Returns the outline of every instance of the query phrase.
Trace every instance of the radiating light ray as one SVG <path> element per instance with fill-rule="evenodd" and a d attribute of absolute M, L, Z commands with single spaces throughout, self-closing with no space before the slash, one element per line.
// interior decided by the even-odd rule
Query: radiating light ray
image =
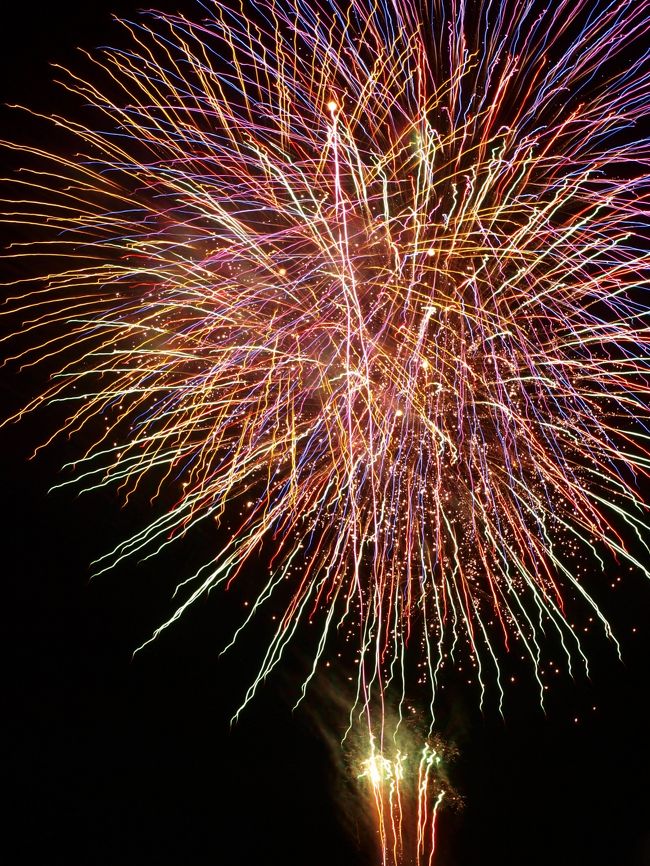
<path fill-rule="evenodd" d="M 268 544 L 271 568 L 236 635 L 273 606 L 275 630 L 257 676 L 243 698 L 244 707 L 306 621 L 320 624 L 309 681 L 339 635 L 356 637 L 357 703 L 366 708 L 392 684 L 404 696 L 415 681 L 429 691 L 432 712 L 441 677 L 464 656 L 482 695 L 492 681 L 503 699 L 502 658 L 515 650 L 529 658 L 543 698 L 543 660 L 560 646 L 568 666 L 588 659 L 572 621 L 576 598 L 614 639 L 596 592 L 584 584 L 585 561 L 626 563 L 645 573 L 647 507 L 640 492 L 650 470 L 646 228 L 649 148 L 635 128 L 648 103 L 648 4 L 436 0 L 424 8 L 406 1 L 334 3 L 265 0 L 239 8 L 212 2 L 196 8 L 201 20 L 160 13 L 125 23 L 127 47 L 90 54 L 88 75 L 62 71 L 64 86 L 92 108 L 89 121 L 49 118 L 77 142 L 74 156 L 29 145 L 2 218 L 31 234 L 8 251 L 27 271 L 48 263 L 38 290 L 18 279 L 7 312 L 21 319 L 10 361 L 56 369 L 48 388 L 17 415 L 55 401 L 70 407 L 61 431 L 87 442 L 67 482 L 85 490 L 115 486 L 127 500 L 141 489 L 165 503 L 151 521 L 96 562 L 98 574 L 131 557 L 152 557 L 202 522 L 215 528 L 215 557 L 179 584 L 176 609 L 158 633 L 213 587 L 231 585 Z"/>

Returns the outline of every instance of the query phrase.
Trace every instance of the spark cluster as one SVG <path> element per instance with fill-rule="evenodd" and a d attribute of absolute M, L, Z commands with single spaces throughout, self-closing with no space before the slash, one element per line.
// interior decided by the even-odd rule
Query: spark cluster
<path fill-rule="evenodd" d="M 430 866 L 434 861 L 436 842 L 436 825 L 439 809 L 447 793 L 440 768 L 443 760 L 443 751 L 439 742 L 433 743 L 425 741 L 416 758 L 395 745 L 394 752 L 385 753 L 377 748 L 375 740 L 372 736 L 369 755 L 362 763 L 359 779 L 366 782 L 371 800 L 370 812 L 374 816 L 382 866 L 398 866 L 407 862 L 419 866 Z"/>
<path fill-rule="evenodd" d="M 244 706 L 306 621 L 318 625 L 312 673 L 342 632 L 356 644 L 357 701 L 366 706 L 392 685 L 405 694 L 411 683 L 411 647 L 433 706 L 443 668 L 456 654 L 468 656 L 481 687 L 501 683 L 500 660 L 516 644 L 538 674 L 548 643 L 567 660 L 587 659 L 566 610 L 578 599 L 611 637 L 610 626 L 575 564 L 584 557 L 646 569 L 639 559 L 648 514 L 641 490 L 649 471 L 647 269 L 643 238 L 649 149 L 635 128 L 648 103 L 648 2 L 475 0 L 311 2 L 263 0 L 254 4 L 204 3 L 198 20 L 161 12 L 124 24 L 126 47 L 92 53 L 88 73 L 62 72 L 65 87 L 79 96 L 87 119 L 49 118 L 76 146 L 72 155 L 24 145 L 25 169 L 11 182 L 22 187 L 3 216 L 32 234 L 9 255 L 48 263 L 39 288 L 13 291 L 8 312 L 21 316 L 19 363 L 57 368 L 48 387 L 19 414 L 56 401 L 70 408 L 60 432 L 84 439 L 69 482 L 86 489 L 116 487 L 127 498 L 142 488 L 164 503 L 149 523 L 99 560 L 99 573 L 130 557 L 153 556 L 203 522 L 214 531 L 215 555 L 178 587 L 178 606 L 163 629 L 210 589 L 230 585 L 270 546 L 268 579 L 259 583 L 240 629 L 273 607 L 275 630 Z"/>

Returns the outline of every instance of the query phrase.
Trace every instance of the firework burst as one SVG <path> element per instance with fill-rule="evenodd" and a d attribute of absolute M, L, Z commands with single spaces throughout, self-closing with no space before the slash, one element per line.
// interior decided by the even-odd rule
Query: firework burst
<path fill-rule="evenodd" d="M 25 146 L 24 194 L 15 197 L 6 218 L 30 226 L 31 242 L 9 254 L 61 261 L 37 292 L 13 292 L 10 314 L 21 314 L 30 347 L 18 360 L 59 365 L 49 388 L 23 411 L 50 401 L 69 401 L 65 434 L 81 432 L 87 444 L 69 484 L 180 492 L 172 504 L 98 562 L 100 573 L 128 557 L 154 555 L 202 521 L 217 525 L 214 558 L 181 585 L 174 620 L 209 589 L 233 583 L 265 542 L 273 545 L 270 572 L 234 639 L 271 599 L 283 604 L 270 645 L 244 706 L 304 621 L 320 622 L 312 673 L 339 631 L 357 634 L 358 700 L 366 707 L 392 684 L 406 693 L 412 646 L 432 704 L 444 666 L 454 652 L 466 651 L 481 686 L 499 679 L 499 660 L 515 640 L 539 676 L 544 633 L 554 634 L 568 660 L 586 657 L 565 612 L 576 596 L 611 631 L 581 576 L 581 557 L 613 557 L 641 569 L 628 537 L 643 538 L 646 511 L 638 483 L 648 475 L 648 340 L 643 285 L 648 272 L 641 234 L 649 150 L 634 128 L 648 101 L 647 55 L 640 48 L 648 29 L 647 3 L 436 2 L 422 9 L 403 0 L 336 5 L 266 0 L 240 8 L 210 3 L 202 20 L 155 13 L 126 27 L 129 47 L 93 54 L 89 75 L 65 74 L 65 85 L 91 107 L 89 123 L 52 119 L 78 142 L 72 158 Z"/>

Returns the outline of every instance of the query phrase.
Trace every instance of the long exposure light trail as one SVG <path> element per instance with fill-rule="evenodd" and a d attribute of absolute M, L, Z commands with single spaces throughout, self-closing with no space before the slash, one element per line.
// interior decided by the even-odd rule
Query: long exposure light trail
<path fill-rule="evenodd" d="M 15 281 L 6 312 L 16 321 L 7 361 L 55 370 L 48 387 L 18 414 L 59 402 L 69 409 L 59 432 L 85 443 L 66 483 L 82 489 L 115 488 L 127 499 L 143 489 L 159 504 L 150 521 L 96 562 L 99 574 L 132 557 L 153 557 L 203 523 L 214 533 L 214 556 L 179 584 L 176 605 L 157 635 L 211 589 L 231 586 L 265 549 L 270 564 L 229 647 L 253 620 L 274 611 L 274 634 L 240 707 L 245 707 L 305 623 L 315 624 L 313 664 L 300 695 L 339 638 L 353 658 L 359 715 L 391 690 L 425 689 L 432 714 L 444 674 L 467 663 L 483 699 L 488 686 L 503 700 L 502 659 L 515 653 L 528 659 L 544 698 L 543 665 L 560 652 L 568 669 L 588 661 L 574 619 L 578 605 L 614 639 L 593 578 L 593 564 L 648 572 L 644 486 L 650 470 L 647 257 L 648 145 L 636 129 L 649 101 L 648 2 L 476 0 L 308 2 L 266 0 L 253 4 L 201 3 L 195 19 L 163 12 L 124 22 L 124 47 L 91 53 L 88 72 L 60 71 L 64 86 L 81 100 L 80 118 L 44 117 L 75 143 L 75 152 L 23 145 L 24 168 L 11 182 L 3 219 L 31 233 L 9 250 L 31 277 Z M 382 826 L 394 817 L 395 802 L 382 793 L 377 803 Z M 430 835 L 431 800 L 418 826 Z M 391 764 L 391 788 L 397 798 L 399 766 Z M 375 754 L 366 774 L 383 772 Z"/>
<path fill-rule="evenodd" d="M 436 824 L 440 808 L 445 798 L 457 806 L 460 800 L 447 781 L 446 764 L 453 755 L 439 740 L 419 742 L 412 732 L 405 736 L 403 732 L 382 746 L 371 734 L 369 752 L 361 763 L 360 782 L 365 784 L 370 803 L 365 812 L 374 819 L 382 866 L 399 866 L 407 863 L 416 866 L 431 866 L 434 861 L 436 845 Z"/>

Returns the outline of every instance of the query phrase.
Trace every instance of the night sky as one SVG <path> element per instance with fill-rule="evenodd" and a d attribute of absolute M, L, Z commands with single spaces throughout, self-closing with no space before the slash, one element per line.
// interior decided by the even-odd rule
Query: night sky
<path fill-rule="evenodd" d="M 198 536 L 195 550 L 174 552 L 142 567 L 134 562 L 90 581 L 90 562 L 148 518 L 142 503 L 125 509 L 110 490 L 78 497 L 72 488 L 46 493 L 80 445 L 63 441 L 31 461 L 32 449 L 48 436 L 59 415 L 50 409 L 2 432 L 4 524 L 5 629 L 9 634 L 3 690 L 7 728 L 3 738 L 7 830 L 0 835 L 0 859 L 9 866 L 220 866 L 224 864 L 331 866 L 373 863 L 339 817 L 337 769 L 313 717 L 327 718 L 331 695 L 325 687 L 310 697 L 311 710 L 291 711 L 305 664 L 300 642 L 232 729 L 229 723 L 265 645 L 264 629 L 252 630 L 228 657 L 218 657 L 238 616 L 240 599 L 213 592 L 142 653 L 132 654 L 172 610 L 171 593 L 195 554 L 198 563 L 210 556 L 212 538 Z M 530 682 L 511 689 L 502 719 L 493 702 L 481 713 L 474 693 L 451 681 L 441 701 L 440 733 L 461 750 L 451 775 L 466 804 L 461 813 L 441 816 L 439 866 L 648 866 L 650 862 L 650 770 L 648 681 L 650 584 L 629 572 L 615 592 L 609 591 L 607 575 L 594 574 L 595 595 L 611 619 L 623 648 L 623 663 L 602 635 L 585 638 L 592 668 L 591 680 L 563 678 L 551 692 L 543 712 Z M 109 12 L 133 15 L 137 4 L 90 0 L 85 3 L 15 4 L 10 18 L 3 20 L 0 93 L 3 102 L 23 102 L 47 111 L 67 111 L 72 102 L 53 86 L 50 62 L 74 63 L 75 47 L 114 44 L 122 37 Z M 3 416 L 41 389 L 38 372 L 1 371 Z M 2 108 L 2 137 L 34 141 L 36 125 Z M 241 580 L 253 587 L 258 577 L 252 565 Z M 159 4 L 161 8 L 180 8 L 181 0 Z M 18 267 L 4 264 L 11 279 Z"/>

